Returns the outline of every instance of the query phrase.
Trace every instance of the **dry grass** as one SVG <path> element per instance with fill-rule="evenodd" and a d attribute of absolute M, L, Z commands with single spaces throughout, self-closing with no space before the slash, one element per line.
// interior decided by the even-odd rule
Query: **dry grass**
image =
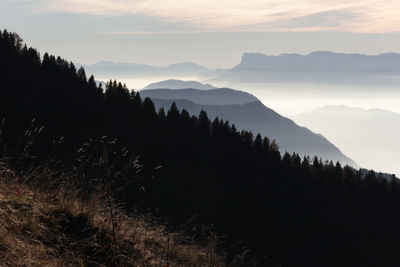
<path fill-rule="evenodd" d="M 107 206 L 102 206 L 97 198 L 91 198 L 90 205 L 83 205 L 77 198 L 61 206 L 60 193 L 42 193 L 10 179 L 14 174 L 11 170 L 0 166 L 0 266 L 168 266 L 225 266 L 223 257 L 216 252 L 216 239 L 210 236 L 206 245 L 201 246 L 189 241 L 191 238 L 180 233 L 167 231 L 166 227 L 150 216 L 137 214 L 133 216 L 128 216 L 122 211 L 116 211 L 117 228 L 112 227 Z"/>
<path fill-rule="evenodd" d="M 202 235 L 195 238 L 186 232 L 170 231 L 167 226 L 149 214 L 135 213 L 129 215 L 114 202 L 114 193 L 122 186 L 117 182 L 133 181 L 140 189 L 141 165 L 124 147 L 121 151 L 113 150 L 116 140 L 110 140 L 105 136 L 99 140 L 84 144 L 75 154 L 74 162 L 71 167 L 54 157 L 58 144 L 62 143 L 63 137 L 55 141 L 53 150 L 49 152 L 49 162 L 35 165 L 35 156 L 31 153 L 37 137 L 43 132 L 43 127 L 35 127 L 33 120 L 29 129 L 12 150 L 0 151 L 0 267 L 5 266 L 141 266 L 168 267 L 190 266 L 195 267 L 250 266 L 243 263 L 243 256 L 238 254 L 228 266 L 224 255 L 217 250 L 218 239 L 212 230 L 205 228 Z M 2 132 L 5 120 L 0 121 L 0 149 L 2 144 Z M 114 169 L 114 164 L 120 167 Z M 18 175 L 13 170 L 18 170 Z M 121 162 L 125 164 L 122 168 Z"/>

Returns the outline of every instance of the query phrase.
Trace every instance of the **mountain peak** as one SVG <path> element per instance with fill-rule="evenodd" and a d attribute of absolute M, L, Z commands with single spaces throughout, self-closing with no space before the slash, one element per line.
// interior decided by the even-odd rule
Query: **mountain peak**
<path fill-rule="evenodd" d="M 213 89 L 217 88 L 209 84 L 205 84 L 195 81 L 186 81 L 174 79 L 169 79 L 163 81 L 152 83 L 143 88 L 143 90 L 154 89 L 181 89 L 190 88 L 194 89 L 207 90 Z"/>
<path fill-rule="evenodd" d="M 390 53 L 375 55 L 349 54 L 329 51 L 315 51 L 306 55 L 294 54 L 282 54 L 278 56 L 267 55 L 260 53 L 243 53 L 241 63 L 233 68 L 234 72 L 240 71 L 267 72 L 277 72 L 284 73 L 288 71 L 301 73 L 308 72 L 340 72 L 348 74 L 352 72 L 357 73 L 400 73 L 400 54 L 394 53 Z"/>

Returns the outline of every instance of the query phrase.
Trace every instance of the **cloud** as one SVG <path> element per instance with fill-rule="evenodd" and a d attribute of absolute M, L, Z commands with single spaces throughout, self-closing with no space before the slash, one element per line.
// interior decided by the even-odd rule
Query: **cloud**
<path fill-rule="evenodd" d="M 333 28 L 342 26 L 348 23 L 351 23 L 362 15 L 356 12 L 342 11 L 337 10 L 328 11 L 324 12 L 316 13 L 292 19 L 288 22 L 286 26 L 290 28 L 310 28 L 314 27 L 329 28 Z"/>
<path fill-rule="evenodd" d="M 325 30 L 359 32 L 381 32 L 400 31 L 400 2 L 396 0 L 265 0 L 251 0 L 247 1 L 239 0 L 148 0 L 32 0 L 29 4 L 35 3 L 38 11 L 79 13 L 104 16 L 141 15 L 160 18 L 169 22 L 185 23 L 194 28 L 210 31 L 259 31 L 263 30 L 276 31 L 290 31 Z"/>
<path fill-rule="evenodd" d="M 157 30 L 150 30 L 145 31 L 116 31 L 100 32 L 100 34 L 115 35 L 159 35 L 184 34 L 203 33 L 210 33 L 210 31 L 202 30 L 203 31 L 195 30 L 161 30 L 163 31 Z"/>

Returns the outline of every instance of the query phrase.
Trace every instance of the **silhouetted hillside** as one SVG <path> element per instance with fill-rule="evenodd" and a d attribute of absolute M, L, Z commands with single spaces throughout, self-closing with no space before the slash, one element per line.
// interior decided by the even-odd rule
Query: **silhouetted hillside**
<path fill-rule="evenodd" d="M 189 88 L 191 89 L 160 89 L 144 90 L 140 91 L 141 97 L 149 97 L 157 99 L 168 99 L 173 100 L 182 99 L 186 99 L 198 104 L 211 105 L 219 105 L 242 104 L 248 103 L 259 100 L 256 97 L 246 92 L 227 88 L 220 88 L 209 90 L 199 90 Z"/>
<path fill-rule="evenodd" d="M 244 102 L 234 90 L 228 89 L 218 89 L 211 91 L 198 91 L 189 89 L 183 90 L 149 90 L 141 91 L 141 95 L 151 97 L 157 109 L 161 107 L 166 109 L 171 106 L 172 102 L 176 103 L 178 108 L 187 110 L 192 115 L 198 114 L 201 110 L 205 110 L 212 121 L 217 117 L 226 120 L 234 124 L 240 130 L 248 130 L 276 140 L 282 153 L 288 152 L 291 153 L 295 152 L 301 155 L 316 156 L 320 157 L 325 160 L 330 160 L 337 161 L 358 168 L 358 165 L 351 159 L 346 156 L 336 147 L 321 135 L 316 134 L 304 127 L 300 127 L 291 120 L 280 115 L 262 104 L 259 100 L 254 97 L 256 101 L 241 103 L 239 102 Z M 211 92 L 216 92 L 220 93 L 220 97 L 225 103 L 215 97 Z M 228 98 L 232 104 L 226 104 Z M 199 96 L 202 96 L 201 100 Z"/>

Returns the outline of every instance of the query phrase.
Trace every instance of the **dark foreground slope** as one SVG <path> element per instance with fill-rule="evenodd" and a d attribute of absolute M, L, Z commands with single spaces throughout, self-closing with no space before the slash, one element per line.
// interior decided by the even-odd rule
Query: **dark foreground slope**
<path fill-rule="evenodd" d="M 59 188 L 62 194 L 57 191 L 49 192 L 44 192 L 17 182 L 17 177 L 9 177 L 14 171 L 4 166 L 4 159 L 0 158 L 0 228 L 0 265 L 12 267 L 19 266 L 111 266 L 177 266 L 181 267 L 192 266 L 226 266 L 222 257 L 214 252 L 212 256 L 208 251 L 215 250 L 215 248 L 193 242 L 193 237 L 179 232 L 168 232 L 165 225 L 148 215 L 138 214 L 129 217 L 123 212 L 117 212 L 118 225 L 114 233 L 107 207 L 99 201 L 90 206 L 85 202 L 75 197 L 72 201 L 64 202 L 65 192 L 64 188 Z"/>
<path fill-rule="evenodd" d="M 174 104 L 167 113 L 161 110 L 157 113 L 150 99 L 141 100 L 139 94 L 129 92 L 122 84 L 108 83 L 105 92 L 96 86 L 93 77 L 87 79 L 82 69 L 77 71 L 70 62 L 45 54 L 42 61 L 34 49 L 25 48 L 14 34 L 2 32 L 0 39 L 0 72 L 2 76 L 0 91 L 0 116 L 6 117 L 2 132 L 1 154 L 7 148 L 19 147 L 21 138 L 33 133 L 26 128 L 35 117 L 34 124 L 46 126 L 35 130 L 41 135 L 34 138 L 34 147 L 29 149 L 29 155 L 35 156 L 22 161 L 18 158 L 7 157 L 8 164 L 18 163 L 20 170 L 29 169 L 37 162 L 49 162 L 48 155 L 56 153 L 56 162 L 62 162 L 72 167 L 80 162 L 79 153 L 87 149 L 81 143 L 97 143 L 92 140 L 108 140 L 93 146 L 105 168 L 95 162 L 87 168 L 97 170 L 79 174 L 75 179 L 89 183 L 93 180 L 111 178 L 121 183 L 126 179 L 139 176 L 136 172 L 123 174 L 123 169 L 133 153 L 139 154 L 144 169 L 140 172 L 140 187 L 134 186 L 135 180 L 112 193 L 127 204 L 123 207 L 129 211 L 132 207 L 145 208 L 169 220 L 170 225 L 194 224 L 193 235 L 201 233 L 202 225 L 212 225 L 214 230 L 226 236 L 225 246 L 232 253 L 240 251 L 244 258 L 249 260 L 246 266 L 306 266 L 310 267 L 333 266 L 399 266 L 398 252 L 400 248 L 400 183 L 394 179 L 388 182 L 371 172 L 362 179 L 360 174 L 352 169 L 331 164 L 325 165 L 317 160 L 302 160 L 298 155 L 280 154 L 275 144 L 267 138 L 255 137 L 248 131 L 238 132 L 236 128 L 221 120 L 210 121 L 206 113 L 202 111 L 198 117 L 192 117 L 185 111 L 179 112 Z M 108 145 L 118 146 L 122 153 L 121 157 L 108 152 Z M 60 174 L 55 170 L 50 178 L 59 179 Z M 41 182 L 42 187 L 52 190 L 48 183 Z"/>
<path fill-rule="evenodd" d="M 339 161 L 343 165 L 348 165 L 356 168 L 360 167 L 354 161 L 345 155 L 333 144 L 321 135 L 315 133 L 304 127 L 299 126 L 291 120 L 280 115 L 271 109 L 265 106 L 257 99 L 250 101 L 251 99 L 243 103 L 241 98 L 237 94 L 235 90 L 223 88 L 210 91 L 201 91 L 192 89 L 180 90 L 170 90 L 162 89 L 141 91 L 141 94 L 152 98 L 156 108 L 162 107 L 168 109 L 174 101 L 178 108 L 187 110 L 192 115 L 199 114 L 201 110 L 205 110 L 212 120 L 217 117 L 228 121 L 233 124 L 240 130 L 250 130 L 254 133 L 259 133 L 263 136 L 267 136 L 272 139 L 276 140 L 279 145 L 281 152 L 298 153 L 302 156 L 317 156 L 325 160 Z M 230 99 L 231 104 L 225 105 L 213 97 L 215 91 L 219 91 L 221 98 Z M 205 103 L 205 105 L 198 104 L 198 95 L 202 96 L 201 103 Z M 195 91 L 196 98 L 192 97 L 194 95 L 193 91 Z M 187 99 L 192 99 L 192 101 L 186 100 Z M 208 98 L 210 100 L 207 104 Z"/>

